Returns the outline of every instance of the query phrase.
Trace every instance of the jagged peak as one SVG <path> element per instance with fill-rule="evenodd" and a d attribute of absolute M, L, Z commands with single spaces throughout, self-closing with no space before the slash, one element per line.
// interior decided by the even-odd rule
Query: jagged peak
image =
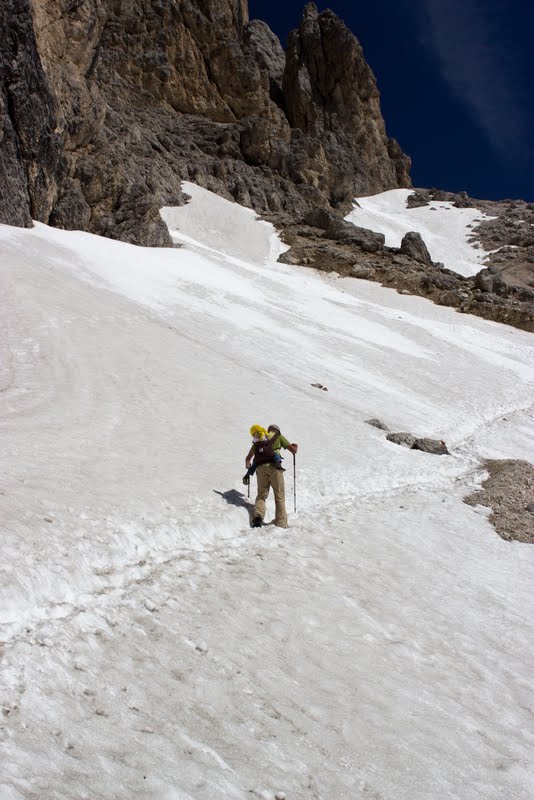
<path fill-rule="evenodd" d="M 309 19 L 317 19 L 319 15 L 318 9 L 316 3 L 310 2 L 304 6 L 301 17 L 302 21 Z"/>

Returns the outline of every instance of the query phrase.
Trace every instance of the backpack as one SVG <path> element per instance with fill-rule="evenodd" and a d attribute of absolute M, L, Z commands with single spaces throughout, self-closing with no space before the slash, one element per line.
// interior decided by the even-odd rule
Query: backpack
<path fill-rule="evenodd" d="M 275 452 L 273 447 L 274 443 L 280 434 L 277 431 L 271 439 L 254 443 L 254 463 L 256 467 L 263 464 L 270 463 L 275 459 Z"/>

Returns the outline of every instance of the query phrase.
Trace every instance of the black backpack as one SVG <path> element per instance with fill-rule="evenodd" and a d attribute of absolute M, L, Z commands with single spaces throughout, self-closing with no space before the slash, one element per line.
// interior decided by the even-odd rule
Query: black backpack
<path fill-rule="evenodd" d="M 274 458 L 275 458 L 274 443 L 280 434 L 277 431 L 272 438 L 266 441 L 254 442 L 254 462 L 255 466 L 273 462 Z"/>

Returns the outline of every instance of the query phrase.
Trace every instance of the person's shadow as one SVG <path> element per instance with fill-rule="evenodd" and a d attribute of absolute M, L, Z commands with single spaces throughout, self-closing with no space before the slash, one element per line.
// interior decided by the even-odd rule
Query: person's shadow
<path fill-rule="evenodd" d="M 253 503 L 239 491 L 234 489 L 223 492 L 214 489 L 215 493 L 219 495 L 230 505 L 246 509 L 249 515 L 249 521 L 251 521 L 254 507 Z"/>

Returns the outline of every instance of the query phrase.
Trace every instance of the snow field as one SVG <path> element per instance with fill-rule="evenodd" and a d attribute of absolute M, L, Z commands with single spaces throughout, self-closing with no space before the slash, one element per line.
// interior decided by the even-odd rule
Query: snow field
<path fill-rule="evenodd" d="M 484 261 L 488 253 L 480 247 L 476 247 L 469 240 L 472 230 L 479 222 L 491 218 L 476 209 L 467 208 L 461 209 L 455 208 L 452 203 L 433 201 L 427 206 L 416 208 L 408 208 L 405 201 L 413 191 L 407 188 L 388 191 L 374 196 L 357 198 L 355 208 L 345 219 L 356 225 L 385 235 L 385 245 L 392 247 L 399 247 L 405 234 L 410 231 L 419 232 L 424 240 L 433 261 L 442 262 L 445 267 L 465 276 L 476 275 L 484 266 Z"/>
<path fill-rule="evenodd" d="M 342 280 L 272 262 L 274 230 L 247 211 L 195 187 L 185 187 L 193 202 L 168 214 L 179 250 L 147 250 L 39 225 L 30 231 L 0 227 L 0 309 L 4 322 L 0 344 L 1 500 L 3 557 L 0 567 L 1 682 L 0 798 L 137 798 L 175 800 L 288 796 L 288 800 L 327 800 L 530 799 L 532 795 L 531 677 L 533 551 L 528 546 L 500 541 L 489 524 L 487 510 L 464 505 L 461 500 L 482 477 L 480 457 L 528 457 L 532 441 L 533 339 L 526 333 L 467 316 L 362 281 Z M 297 459 L 298 514 L 290 514 L 290 529 L 249 530 L 243 463 L 252 422 L 275 423 L 301 447 Z M 395 429 L 446 439 L 454 454 L 442 458 L 397 447 L 364 421 L 375 415 Z M 286 461 L 287 506 L 293 511 L 293 476 L 291 458 Z M 329 392 L 310 387 L 319 380 Z"/>

